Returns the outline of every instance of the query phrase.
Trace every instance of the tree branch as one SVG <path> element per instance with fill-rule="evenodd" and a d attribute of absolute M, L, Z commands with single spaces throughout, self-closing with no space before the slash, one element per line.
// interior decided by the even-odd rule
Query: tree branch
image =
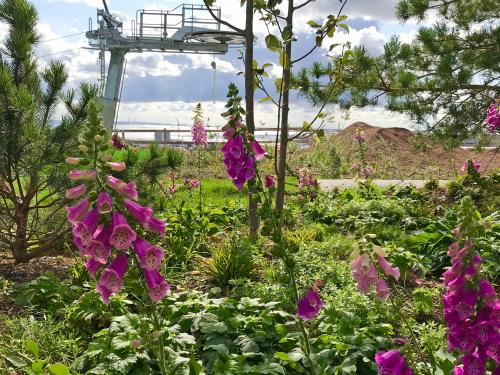
<path fill-rule="evenodd" d="M 233 25 L 228 22 L 223 20 L 217 16 L 215 14 L 212 10 L 210 6 L 208 5 L 207 0 L 203 0 L 204 4 L 211 15 L 216 21 L 228 27 L 239 34 L 243 36 L 245 35 L 245 30 L 239 28 Z"/>

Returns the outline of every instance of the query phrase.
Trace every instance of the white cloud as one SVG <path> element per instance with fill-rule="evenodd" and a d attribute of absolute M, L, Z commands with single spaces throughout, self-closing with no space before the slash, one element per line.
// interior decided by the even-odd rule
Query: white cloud
<path fill-rule="evenodd" d="M 351 28 L 348 33 L 344 31 L 338 32 L 335 34 L 333 38 L 327 38 L 322 46 L 327 52 L 330 44 L 335 43 L 343 44 L 349 42 L 350 42 L 352 47 L 364 45 L 369 53 L 373 55 L 378 55 L 382 53 L 384 45 L 387 40 L 386 36 L 374 26 L 369 27 L 358 30 Z M 342 47 L 341 46 L 334 48 L 333 53 L 339 53 Z"/>
<path fill-rule="evenodd" d="M 160 76 L 174 76 L 176 77 L 181 75 L 181 68 L 178 64 L 174 64 L 168 61 L 167 57 L 158 53 L 142 53 L 140 54 L 129 54 L 127 58 L 127 75 L 137 75 L 141 77 L 145 77 L 149 75 L 157 77 Z"/>

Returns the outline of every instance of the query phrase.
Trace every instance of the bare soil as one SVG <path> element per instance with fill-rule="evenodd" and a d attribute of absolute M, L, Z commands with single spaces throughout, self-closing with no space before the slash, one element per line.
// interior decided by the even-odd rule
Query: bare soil
<path fill-rule="evenodd" d="M 427 178 L 431 176 L 435 178 L 452 178 L 459 174 L 464 161 L 472 158 L 481 164 L 480 172 L 490 172 L 500 167 L 500 153 L 492 149 L 484 149 L 480 152 L 473 149 L 464 149 L 459 147 L 451 149 L 446 149 L 441 145 L 426 143 L 424 148 L 415 146 L 416 142 L 415 133 L 405 128 L 384 128 L 370 125 L 363 122 L 356 122 L 347 127 L 335 137 L 342 147 L 341 153 L 348 160 L 352 160 L 354 155 L 358 154 L 358 144 L 352 139 L 357 128 L 363 130 L 366 141 L 366 157 L 369 162 L 377 166 L 376 171 L 379 177 L 387 178 L 391 176 L 395 178 Z"/>

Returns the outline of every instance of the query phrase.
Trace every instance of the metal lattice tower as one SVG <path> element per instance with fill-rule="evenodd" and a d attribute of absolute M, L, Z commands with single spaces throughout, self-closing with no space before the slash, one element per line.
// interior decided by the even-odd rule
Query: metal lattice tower
<path fill-rule="evenodd" d="M 141 53 L 145 51 L 178 53 L 217 54 L 225 54 L 228 50 L 229 45 L 241 45 L 245 42 L 242 36 L 234 32 L 221 30 L 221 25 L 213 19 L 204 5 L 182 4 L 172 10 L 138 10 L 131 26 L 131 35 L 124 35 L 123 30 L 123 24 L 109 12 L 106 2 L 103 0 L 105 10 L 97 9 L 97 22 L 98 28 L 94 30 L 92 26 L 92 20 L 89 20 L 89 30 L 86 34 L 91 48 L 99 50 L 99 79 L 103 109 L 103 124 L 108 129 L 112 131 L 124 72 L 125 55 L 130 52 Z M 110 51 L 110 59 L 106 75 L 105 51 Z M 222 9 L 213 7 L 212 11 L 220 17 Z"/>

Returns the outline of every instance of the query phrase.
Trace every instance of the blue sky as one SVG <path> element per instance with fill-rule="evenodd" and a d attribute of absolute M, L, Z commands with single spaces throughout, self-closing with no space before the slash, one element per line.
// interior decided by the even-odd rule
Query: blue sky
<path fill-rule="evenodd" d="M 213 70 L 210 65 L 214 57 L 206 55 L 188 55 L 149 53 L 127 55 L 127 68 L 118 120 L 136 122 L 189 123 L 193 106 L 198 102 L 202 102 L 207 117 L 212 117 L 212 125 L 221 125 L 218 115 L 223 109 L 227 85 L 234 81 L 241 87 L 242 77 L 237 74 L 243 69 L 238 50 L 231 50 L 228 54 L 216 57 L 217 67 L 215 78 L 215 99 L 213 95 Z M 55 57 L 66 62 L 69 70 L 69 87 L 76 87 L 82 80 L 97 82 L 97 52 L 82 48 L 89 46 L 84 34 L 53 40 L 58 37 L 87 31 L 90 17 L 95 22 L 97 7 L 102 7 L 100 0 L 32 0 L 39 11 L 41 40 L 46 42 L 40 44 L 36 52 L 44 62 Z M 394 6 L 398 0 L 348 0 L 343 13 L 349 17 L 350 33 L 339 33 L 335 38 L 335 42 L 351 41 L 353 45 L 365 45 L 371 53 L 376 54 L 382 52 L 384 42 L 397 33 L 404 41 L 409 41 L 414 37 L 417 26 L 413 23 L 401 25 L 394 15 Z M 410 122 L 402 116 L 387 113 L 381 106 L 364 109 L 354 109 L 347 113 L 330 107 L 331 116 L 328 127 L 342 127 L 356 121 L 362 121 L 381 126 L 410 126 Z M 317 0 L 297 14 L 295 28 L 298 40 L 294 48 L 297 56 L 310 48 L 314 40 L 314 35 L 305 23 L 311 19 L 319 20 L 328 14 L 336 14 L 340 4 L 337 0 Z M 113 13 L 125 22 L 127 34 L 130 19 L 134 18 L 137 9 L 173 9 L 179 2 L 157 0 L 153 2 L 108 0 L 108 6 Z M 315 111 L 306 101 L 293 94 L 292 125 L 300 125 L 311 117 Z M 223 17 L 242 27 L 243 13 L 238 0 L 218 0 L 217 4 L 221 4 Z M 258 62 L 276 62 L 276 56 L 265 49 L 263 42 L 265 35 L 265 27 L 256 21 L 257 41 L 255 53 Z M 276 122 L 272 104 L 258 104 L 257 109 L 257 122 L 272 127 Z M 296 67 L 306 66 L 315 61 L 327 61 L 327 49 L 320 49 Z M 202 4 L 201 0 L 194 0 L 193 2 Z M 0 41 L 3 30 L 0 25 Z M 277 65 L 272 71 L 279 72 Z"/>

